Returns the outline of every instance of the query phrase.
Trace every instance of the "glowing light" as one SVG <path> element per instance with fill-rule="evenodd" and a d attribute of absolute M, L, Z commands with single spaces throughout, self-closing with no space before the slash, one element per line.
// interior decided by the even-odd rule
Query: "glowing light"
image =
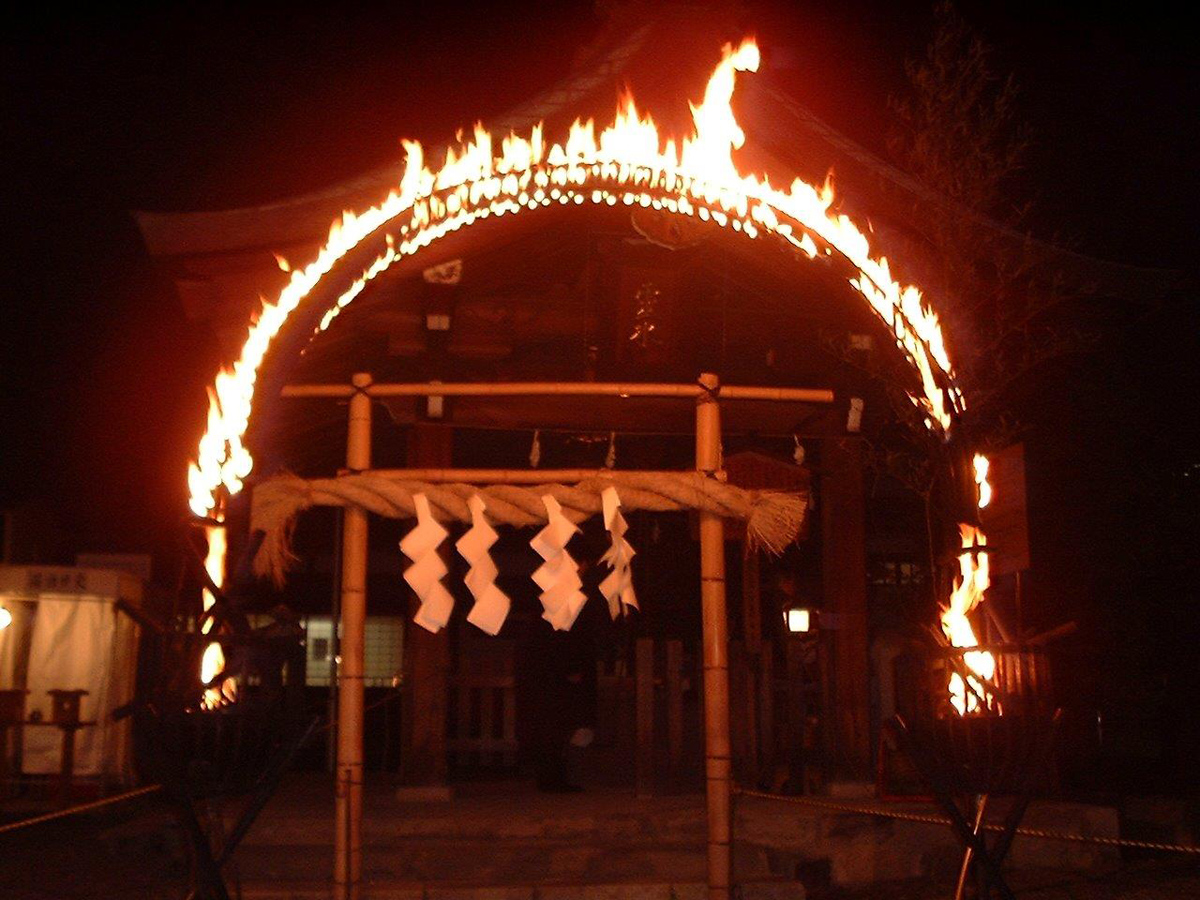
<path fill-rule="evenodd" d="M 11 612 L 6 608 L 0 605 L 0 630 L 3 630 L 11 625 L 13 618 Z"/>
<path fill-rule="evenodd" d="M 811 629 L 811 614 L 809 609 L 805 608 L 791 608 L 786 611 L 785 616 L 786 625 L 790 633 L 808 633 Z"/>

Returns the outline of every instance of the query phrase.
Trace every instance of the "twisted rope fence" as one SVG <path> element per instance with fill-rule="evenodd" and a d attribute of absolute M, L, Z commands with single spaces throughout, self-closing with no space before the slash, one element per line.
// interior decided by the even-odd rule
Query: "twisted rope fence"
<path fill-rule="evenodd" d="M 832 811 L 927 824 L 947 826 L 953 825 L 950 819 L 938 814 L 924 814 L 884 807 L 842 802 L 825 798 L 803 795 L 785 795 L 737 787 L 735 795 L 771 800 Z M 1015 834 L 1038 839 L 1089 844 L 1119 848 L 1137 849 L 1200 855 L 1200 846 L 1175 843 L 1149 841 L 1093 835 L 1082 835 L 1024 826 L 1015 828 Z M 985 823 L 981 826 L 984 831 L 999 832 L 1004 830 L 1002 825 L 992 823 Z"/>

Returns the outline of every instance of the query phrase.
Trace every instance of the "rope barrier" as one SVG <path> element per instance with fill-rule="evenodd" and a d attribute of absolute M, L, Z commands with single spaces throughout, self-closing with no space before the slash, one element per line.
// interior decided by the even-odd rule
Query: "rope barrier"
<path fill-rule="evenodd" d="M 833 801 L 815 797 L 777 794 L 742 788 L 735 788 L 735 793 L 744 796 L 774 800 L 805 806 L 926 824 L 952 825 L 949 819 L 939 815 L 915 813 L 899 810 Z M 1200 846 L 1097 836 L 1079 835 L 1022 826 L 1017 828 L 1015 834 L 1040 839 L 1092 844 L 1122 848 L 1139 849 L 1192 854 L 1200 854 Z M 987 823 L 982 826 L 985 831 L 1002 832 L 1004 827 L 993 823 Z"/>
<path fill-rule="evenodd" d="M 414 494 L 425 494 L 436 520 L 470 523 L 472 519 L 467 500 L 478 493 L 485 501 L 490 522 L 521 527 L 545 524 L 547 514 L 541 498 L 548 493 L 559 502 L 567 519 L 576 523 L 601 513 L 603 489 L 615 486 L 619 491 L 623 509 L 666 512 L 696 509 L 746 523 L 748 543 L 780 554 L 798 535 L 807 507 L 807 497 L 797 493 L 745 490 L 695 472 L 604 472 L 571 485 L 549 484 L 544 485 L 433 483 L 395 478 L 376 472 L 321 479 L 303 479 L 289 474 L 270 478 L 254 487 L 250 528 L 265 535 L 254 561 L 255 573 L 282 584 L 287 570 L 295 561 L 290 542 L 298 513 L 313 506 L 352 507 L 390 519 L 415 518 Z"/>
<path fill-rule="evenodd" d="M 0 825 L 0 834 L 11 832 L 61 818 L 72 816 L 159 791 L 162 785 L 153 785 L 136 789 L 92 802 L 21 820 L 16 822 Z"/>

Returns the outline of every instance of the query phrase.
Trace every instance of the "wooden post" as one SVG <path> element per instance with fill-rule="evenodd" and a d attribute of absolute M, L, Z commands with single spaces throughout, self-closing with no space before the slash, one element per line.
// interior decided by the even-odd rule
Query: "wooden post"
<path fill-rule="evenodd" d="M 749 730 L 754 727 L 750 708 L 753 698 L 748 676 L 748 660 L 744 645 L 736 638 L 729 642 L 728 666 L 730 689 L 730 722 L 731 770 L 735 779 L 744 784 L 750 776 L 750 760 L 751 746 Z"/>
<path fill-rule="evenodd" d="M 822 446 L 822 476 L 820 484 L 822 553 L 822 573 L 826 608 L 837 614 L 839 627 L 833 634 L 833 707 L 826 706 L 824 712 L 836 735 L 837 761 L 843 775 L 868 778 L 870 753 L 869 720 L 869 665 L 865 538 L 865 508 L 861 442 L 850 438 L 825 441 Z"/>
<path fill-rule="evenodd" d="M 760 556 L 757 550 L 747 548 L 742 560 L 742 603 L 743 641 L 748 654 L 753 658 L 759 654 L 762 642 L 761 590 L 760 573 Z"/>
<path fill-rule="evenodd" d="M 776 762 L 775 700 L 774 645 L 770 642 L 765 642 L 761 647 L 759 662 L 758 683 L 759 724 L 760 732 L 760 756 L 759 771 L 766 774 L 768 779 L 773 779 Z"/>
<path fill-rule="evenodd" d="M 654 705 L 655 701 L 654 686 L 654 643 L 652 638 L 637 638 L 635 650 L 636 739 L 635 744 L 635 788 L 637 796 L 652 796 L 654 787 Z"/>
<path fill-rule="evenodd" d="M 737 701 L 738 706 L 745 709 L 746 716 L 744 727 L 746 745 L 743 763 L 745 777 L 752 783 L 758 783 L 760 771 L 759 767 L 760 751 L 759 746 L 758 667 L 762 646 L 762 619 L 760 573 L 760 554 L 746 545 L 742 558 L 742 599 L 741 597 L 744 656 L 746 700 L 743 707 L 741 699 Z"/>
<path fill-rule="evenodd" d="M 668 759 L 672 773 L 680 773 L 682 762 L 683 736 L 683 644 L 679 639 L 668 639 L 665 645 L 667 711 Z"/>
<path fill-rule="evenodd" d="M 364 665 L 367 572 L 368 568 L 368 523 L 366 511 L 348 507 L 345 511 L 342 538 L 340 644 L 341 662 L 338 677 L 338 719 L 335 820 L 335 896 L 340 900 L 356 900 L 360 897 L 363 755 Z M 358 373 L 351 380 L 356 390 L 349 400 L 347 467 L 352 470 L 367 470 L 371 463 L 371 400 L 364 390 L 372 383 L 370 374 Z"/>
<path fill-rule="evenodd" d="M 401 779 L 404 785 L 445 788 L 447 780 L 447 734 L 451 663 L 448 628 L 433 634 L 410 621 L 421 603 L 414 593 L 410 599 L 410 616 L 405 629 L 404 662 L 406 677 L 404 704 L 403 744 L 401 756 Z M 449 426 L 428 422 L 417 422 L 410 428 L 407 450 L 408 464 L 448 467 L 452 459 L 453 429 Z M 445 554 L 450 552 L 448 543 L 439 551 Z M 464 701 L 471 696 L 469 690 L 462 694 Z"/>
<path fill-rule="evenodd" d="M 701 511 L 699 515 L 703 652 L 707 806 L 708 810 L 708 884 L 710 900 L 731 900 L 731 806 L 728 647 L 726 604 L 724 528 L 721 517 L 716 513 Z M 703 390 L 696 400 L 696 469 L 709 477 L 716 477 L 721 468 L 721 444 L 720 413 L 717 399 L 719 380 L 715 374 L 704 373 L 698 381 Z"/>

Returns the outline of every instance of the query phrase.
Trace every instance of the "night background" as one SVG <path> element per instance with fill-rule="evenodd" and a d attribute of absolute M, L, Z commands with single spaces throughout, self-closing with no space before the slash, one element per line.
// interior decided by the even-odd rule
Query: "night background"
<path fill-rule="evenodd" d="M 399 159 L 402 136 L 437 145 L 460 127 L 499 114 L 561 78 L 600 26 L 593 2 L 534 4 L 135 5 L 76 12 L 66 5 L 38 5 L 8 17 L 1 40 L 0 159 L 4 161 L 0 348 L 0 509 L 36 509 L 53 519 L 56 562 L 86 551 L 153 552 L 156 580 L 171 585 L 181 565 L 177 533 L 187 511 L 185 470 L 204 424 L 205 388 L 222 359 L 213 336 L 189 323 L 168 275 L 151 264 L 131 211 L 216 210 L 260 204 L 322 188 Z M 1018 413 L 1028 458 L 1034 603 L 1045 626 L 1075 619 L 1081 628 L 1055 651 L 1060 681 L 1076 686 L 1081 708 L 1139 708 L 1152 724 L 1174 697 L 1194 708 L 1200 497 L 1200 316 L 1196 301 L 1197 101 L 1194 36 L 1167 6 L 958 3 L 958 11 L 994 49 L 994 67 L 1019 85 L 1017 111 L 1032 139 L 1024 169 L 1013 187 L 1013 204 L 1033 203 L 1025 225 L 1034 235 L 1099 259 L 1178 273 L 1177 288 L 1150 302 L 1100 301 L 1089 317 L 1091 346 L 1045 363 Z M 817 117 L 885 159 L 895 119 L 888 99 L 906 91 L 905 61 L 923 53 L 934 21 L 929 3 L 855 3 L 746 4 L 745 21 L 763 48 L 765 68 Z M 1176 724 L 1164 766 L 1130 776 L 1152 790 L 1184 793 L 1194 789 L 1194 768 L 1170 755 L 1197 744 L 1193 726 Z"/>

